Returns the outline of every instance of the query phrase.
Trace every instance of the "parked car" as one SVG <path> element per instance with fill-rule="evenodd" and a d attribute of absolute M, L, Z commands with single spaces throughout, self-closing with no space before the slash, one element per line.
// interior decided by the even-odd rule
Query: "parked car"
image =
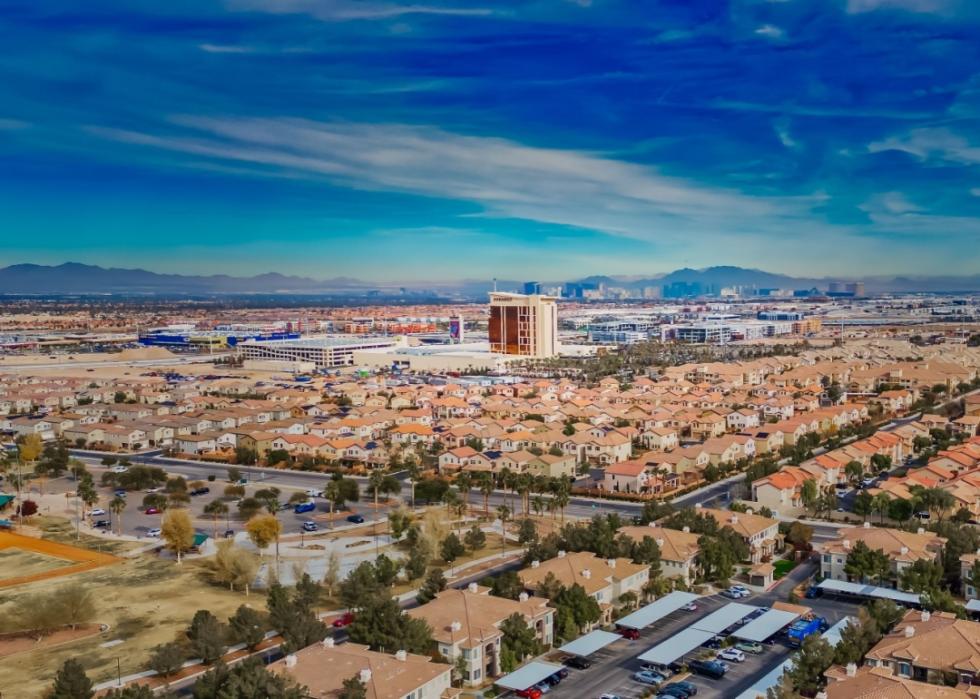
<path fill-rule="evenodd" d="M 515 692 L 516 696 L 520 697 L 523 699 L 538 699 L 542 696 L 542 692 L 535 687 L 530 687 L 523 690 L 519 690 Z"/>
<path fill-rule="evenodd" d="M 707 640 L 701 644 L 703 647 L 716 650 L 720 649 L 723 639 L 717 636 Z"/>
<path fill-rule="evenodd" d="M 721 591 L 720 595 L 727 598 L 732 599 L 740 599 L 741 595 L 732 591 L 733 590 L 727 589 L 722 591 Z"/>
<path fill-rule="evenodd" d="M 668 684 L 660 690 L 663 691 L 670 689 L 678 689 L 687 693 L 688 697 L 696 695 L 698 692 L 697 686 L 688 681 L 679 681 Z"/>
<path fill-rule="evenodd" d="M 323 497 L 323 492 L 324 491 L 312 488 L 311 489 L 307 489 L 306 493 L 308 497 L 312 498 L 319 497 Z"/>
<path fill-rule="evenodd" d="M 617 632 L 624 638 L 631 640 L 638 640 L 640 637 L 639 631 L 637 629 L 629 628 L 621 627 L 623 628 L 617 628 Z"/>
<path fill-rule="evenodd" d="M 162 532 L 160 528 L 152 528 L 147 531 L 147 536 L 152 537 L 158 537 L 160 536 Z"/>
<path fill-rule="evenodd" d="M 127 497 L 128 492 L 124 489 L 118 488 L 120 489 L 115 489 L 113 492 L 114 496 L 123 498 Z"/>
<path fill-rule="evenodd" d="M 590 668 L 592 663 L 586 658 L 579 656 L 571 656 L 563 660 L 563 663 L 568 666 L 577 669 L 584 670 Z"/>
<path fill-rule="evenodd" d="M 93 517 L 102 516 L 106 515 L 106 511 L 101 508 L 97 508 L 89 511 L 88 516 Z"/>
<path fill-rule="evenodd" d="M 110 471 L 113 473 L 118 474 L 126 473 L 128 470 L 128 466 L 124 465 L 116 465 L 111 467 Z"/>
<path fill-rule="evenodd" d="M 689 664 L 689 668 L 693 673 L 716 679 L 721 679 L 725 674 L 728 667 L 717 661 L 692 660 Z"/>
<path fill-rule="evenodd" d="M 598 699 L 620 699 L 622 698 L 618 695 L 613 694 L 609 693 L 602 693 Z"/>
<path fill-rule="evenodd" d="M 312 521 L 305 521 L 302 525 L 303 530 L 307 532 L 315 532 L 319 529 L 316 523 Z"/>
<path fill-rule="evenodd" d="M 542 694 L 546 694 L 551 691 L 552 687 L 547 681 L 544 680 L 535 685 L 535 688 L 539 690 Z"/>
<path fill-rule="evenodd" d="M 754 654 L 760 654 L 764 652 L 764 647 L 761 643 L 749 641 L 743 641 L 735 644 L 735 648 L 741 651 Z"/>
<path fill-rule="evenodd" d="M 808 599 L 812 599 L 820 597 L 823 595 L 823 589 L 816 585 L 812 585 L 806 590 L 805 597 Z"/>
<path fill-rule="evenodd" d="M 363 516 L 358 514 L 354 514 L 347 517 L 346 520 L 351 523 L 360 524 L 366 522 Z"/>
<path fill-rule="evenodd" d="M 688 612 L 693 612 L 698 610 L 698 606 L 695 602 L 690 602 L 682 607 L 681 609 Z"/>
<path fill-rule="evenodd" d="M 349 625 L 354 621 L 355 616 L 352 612 L 348 612 L 334 620 L 332 624 L 334 628 L 343 628 Z"/>
<path fill-rule="evenodd" d="M 144 510 L 145 514 L 150 515 L 160 514 L 160 509 L 155 507 L 149 507 Z"/>
<path fill-rule="evenodd" d="M 103 519 L 97 521 L 93 524 L 94 528 L 104 529 L 108 529 L 112 526 L 110 520 Z"/>
<path fill-rule="evenodd" d="M 198 496 L 208 494 L 210 493 L 210 488 L 205 486 L 206 487 L 201 487 L 190 491 L 190 496 Z"/>
<path fill-rule="evenodd" d="M 662 682 L 665 678 L 660 674 L 647 670 L 643 670 L 633 674 L 631 678 L 635 681 L 650 685 L 656 685 Z"/>
<path fill-rule="evenodd" d="M 717 658 L 738 663 L 744 662 L 745 658 L 745 653 L 737 648 L 728 648 L 718 652 Z"/>
<path fill-rule="evenodd" d="M 657 698 L 670 699 L 687 699 L 690 695 L 683 690 L 673 685 L 669 685 L 659 688 Z"/>
<path fill-rule="evenodd" d="M 229 529 L 224 532 L 223 537 L 227 539 L 232 538 L 236 535 L 235 534 L 234 530 L 230 529 Z"/>
<path fill-rule="evenodd" d="M 294 512 L 297 514 L 300 514 L 313 511 L 316 509 L 316 504 L 311 501 L 305 501 L 307 502 L 297 503 L 294 508 Z"/>

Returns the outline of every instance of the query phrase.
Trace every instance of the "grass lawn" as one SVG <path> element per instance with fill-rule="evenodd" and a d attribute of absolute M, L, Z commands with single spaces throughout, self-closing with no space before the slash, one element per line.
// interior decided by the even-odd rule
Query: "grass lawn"
<path fill-rule="evenodd" d="M 9 574 L 14 577 L 28 576 L 53 570 L 72 564 L 72 562 L 30 551 L 26 551 L 15 548 L 0 550 L 0 581 Z"/>
<path fill-rule="evenodd" d="M 796 561 L 780 559 L 773 562 L 774 572 L 774 579 L 778 580 L 783 578 L 787 574 L 796 567 L 797 563 Z"/>
<path fill-rule="evenodd" d="M 34 650 L 0 660 L 0 684 L 4 699 L 34 699 L 42 696 L 60 665 L 68 658 L 80 659 L 93 682 L 101 682 L 115 677 L 117 656 L 124 675 L 144 670 L 152 648 L 175 638 L 188 624 L 197 609 L 209 609 L 223 621 L 240 605 L 247 602 L 257 609 L 265 609 L 264 594 L 253 594 L 249 597 L 209 584 L 194 561 L 185 561 L 181 566 L 148 553 L 113 565 L 65 577 L 0 590 L 0 618 L 4 617 L 11 603 L 26 594 L 51 592 L 69 584 L 81 583 L 93 591 L 98 611 L 93 622 L 109 624 L 109 632 L 59 647 Z M 121 638 L 123 644 L 101 649 L 100 644 Z M 73 533 L 67 543 L 75 543 Z"/>

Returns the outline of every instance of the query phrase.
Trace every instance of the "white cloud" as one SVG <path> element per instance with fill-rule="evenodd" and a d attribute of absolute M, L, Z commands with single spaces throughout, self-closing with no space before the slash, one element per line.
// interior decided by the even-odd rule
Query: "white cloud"
<path fill-rule="evenodd" d="M 902 136 L 871 143 L 867 149 L 873 153 L 894 150 L 906 152 L 922 160 L 939 160 L 963 164 L 980 163 L 980 146 L 974 145 L 966 138 L 947 128 L 923 128 L 912 130 Z"/>
<path fill-rule="evenodd" d="M 788 149 L 795 149 L 799 147 L 799 143 L 792 137 L 789 131 L 789 121 L 786 119 L 777 119 L 773 124 L 774 130 L 781 143 Z"/>
<path fill-rule="evenodd" d="M 9 131 L 20 130 L 29 128 L 32 125 L 28 122 L 16 119 L 6 118 L 0 118 L 0 131 L 9 130 Z"/>
<path fill-rule="evenodd" d="M 252 50 L 247 47 L 231 45 L 220 45 L 208 43 L 203 43 L 198 45 L 198 48 L 202 51 L 209 53 L 227 53 L 231 54 L 238 53 L 248 53 Z"/>
<path fill-rule="evenodd" d="M 847 7 L 847 13 L 856 14 L 874 11 L 880 9 L 897 9 L 915 13 L 930 14 L 951 12 L 959 4 L 957 0 L 848 0 Z"/>
<path fill-rule="evenodd" d="M 269 176 L 321 178 L 342 186 L 468 201 L 481 206 L 483 216 L 511 217 L 579 227 L 638 239 L 689 243 L 691 235 L 712 236 L 778 230 L 808 222 L 813 199 L 755 197 L 667 176 L 655 169 L 584 152 L 533 147 L 500 138 L 465 136 L 430 127 L 381 124 L 322 123 L 295 119 L 226 119 L 186 117 L 174 120 L 184 130 L 178 135 L 158 135 L 98 128 L 89 130 L 104 138 L 169 150 L 226 163 L 246 164 Z"/>
<path fill-rule="evenodd" d="M 976 188 L 971 188 L 970 193 L 974 196 L 980 197 L 980 187 Z"/>
<path fill-rule="evenodd" d="M 919 212 L 923 210 L 917 205 L 913 203 L 901 192 L 894 191 L 877 194 L 860 207 L 861 208 L 872 215 L 881 213 L 900 215 Z"/>
<path fill-rule="evenodd" d="M 774 39 L 778 39 L 783 37 L 785 33 L 781 28 L 770 24 L 766 24 L 761 26 L 755 30 L 755 34 Z"/>
<path fill-rule="evenodd" d="M 484 8 L 444 7 L 436 5 L 408 4 L 363 0 L 226 0 L 226 4 L 230 9 L 240 11 L 256 11 L 280 14 L 307 14 L 324 21 L 381 20 L 396 18 L 408 15 L 437 15 L 482 16 L 492 14 L 492 10 Z"/>

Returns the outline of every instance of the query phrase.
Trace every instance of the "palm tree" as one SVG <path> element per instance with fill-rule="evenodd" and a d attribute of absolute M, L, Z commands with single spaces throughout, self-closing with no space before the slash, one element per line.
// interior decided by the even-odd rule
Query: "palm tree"
<path fill-rule="evenodd" d="M 484 505 L 485 515 L 489 517 L 489 496 L 494 492 L 494 483 L 491 475 L 487 473 L 480 475 L 479 489 L 484 498 Z"/>
<path fill-rule="evenodd" d="M 501 523 L 502 547 L 502 555 L 505 555 L 506 551 L 506 523 L 511 513 L 510 509 L 507 505 L 503 504 L 497 507 L 496 511 Z"/>
<path fill-rule="evenodd" d="M 554 493 L 554 497 L 557 506 L 561 512 L 561 521 L 564 525 L 565 510 L 570 500 L 570 487 L 568 481 L 564 478 L 559 478 L 555 480 Z"/>
<path fill-rule="evenodd" d="M 230 511 L 228 506 L 220 500 L 214 500 L 206 505 L 203 510 L 205 514 L 211 516 L 213 523 L 213 538 L 217 540 L 217 522 L 222 516 L 226 517 L 226 523 Z"/>
<path fill-rule="evenodd" d="M 884 492 L 879 492 L 873 496 L 871 504 L 873 511 L 878 512 L 880 519 L 880 523 L 883 523 L 884 517 L 889 508 L 891 500 L 890 496 Z"/>
<path fill-rule="evenodd" d="M 523 473 L 518 475 L 515 479 L 513 487 L 520 496 L 523 513 L 525 517 L 529 514 L 529 497 L 533 482 L 533 477 L 529 474 Z"/>
<path fill-rule="evenodd" d="M 407 462 L 408 479 L 411 486 L 411 506 L 414 511 L 415 508 L 415 486 L 421 475 L 420 465 L 414 460 Z"/>
<path fill-rule="evenodd" d="M 127 505 L 127 502 L 125 498 L 116 495 L 110 502 L 108 507 L 112 513 L 117 526 L 117 534 L 121 536 L 121 514 L 125 509 Z"/>
<path fill-rule="evenodd" d="M 473 484 L 473 480 L 472 475 L 468 472 L 460 472 L 457 476 L 455 483 L 458 492 L 463 503 L 468 505 L 470 491 L 472 490 Z"/>
<path fill-rule="evenodd" d="M 540 517 L 544 509 L 544 500 L 540 495 L 536 495 L 533 499 L 531 504 L 536 515 Z"/>

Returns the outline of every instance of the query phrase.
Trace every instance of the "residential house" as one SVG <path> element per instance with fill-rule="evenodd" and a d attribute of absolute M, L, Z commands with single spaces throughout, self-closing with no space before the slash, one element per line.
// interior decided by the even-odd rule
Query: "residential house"
<path fill-rule="evenodd" d="M 844 530 L 840 537 L 824 544 L 821 554 L 821 577 L 839 580 L 850 579 L 845 570 L 849 554 L 858 542 L 863 542 L 869 549 L 881 551 L 891 560 L 891 575 L 897 586 L 903 571 L 917 560 L 939 561 L 947 540 L 921 528 L 916 533 L 887 528 L 873 527 L 867 522 L 864 526 Z"/>

